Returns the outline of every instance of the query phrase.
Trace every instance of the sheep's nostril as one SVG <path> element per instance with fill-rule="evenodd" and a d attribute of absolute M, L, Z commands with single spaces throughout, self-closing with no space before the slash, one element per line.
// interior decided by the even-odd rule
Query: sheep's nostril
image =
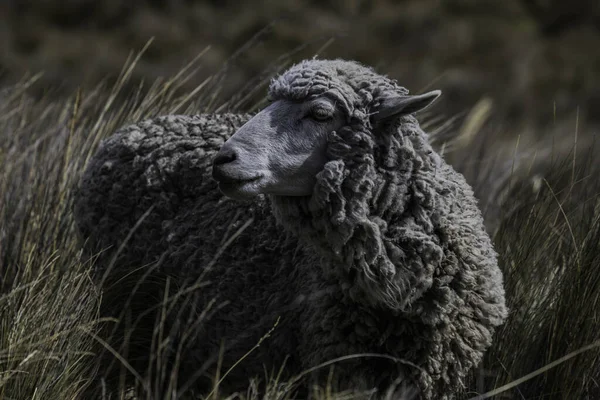
<path fill-rule="evenodd" d="M 235 152 L 232 150 L 229 150 L 225 151 L 220 151 L 217 155 L 213 162 L 215 166 L 216 165 L 220 165 L 229 163 L 235 161 L 237 157 Z"/>

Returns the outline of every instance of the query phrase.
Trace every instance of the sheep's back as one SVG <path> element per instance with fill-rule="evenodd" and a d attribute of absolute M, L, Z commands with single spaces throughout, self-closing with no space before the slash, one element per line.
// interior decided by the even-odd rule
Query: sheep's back
<path fill-rule="evenodd" d="M 182 208 L 212 193 L 205 201 L 214 201 L 213 197 L 219 197 L 216 183 L 211 178 L 211 165 L 213 156 L 228 138 L 250 118 L 246 115 L 223 114 L 190 116 L 176 115 L 158 117 L 125 127 L 103 142 L 84 172 L 76 197 L 75 208 L 76 221 L 82 235 L 86 240 L 86 249 L 91 255 L 109 248 L 117 249 L 127 237 L 127 252 L 122 254 L 120 258 L 135 262 L 152 261 L 163 249 L 148 244 L 158 243 L 164 223 L 174 218 Z"/>

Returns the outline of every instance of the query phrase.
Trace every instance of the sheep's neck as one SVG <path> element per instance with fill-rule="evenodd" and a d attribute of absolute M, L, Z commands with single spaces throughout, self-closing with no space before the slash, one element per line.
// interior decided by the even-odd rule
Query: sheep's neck
<path fill-rule="evenodd" d="M 422 135 L 408 132 L 388 140 L 385 154 L 376 154 L 376 158 L 366 156 L 329 162 L 319 177 L 311 198 L 272 197 L 273 210 L 279 222 L 307 245 L 319 253 L 325 272 L 332 274 L 347 286 L 349 295 L 362 302 L 369 301 L 396 310 L 405 311 L 407 306 L 427 289 L 428 278 L 422 287 L 412 287 L 411 281 L 420 282 L 420 275 L 430 273 L 429 268 L 439 262 L 441 251 L 433 240 L 433 226 L 431 221 L 433 184 L 432 176 L 439 163 Z M 405 260 L 411 260 L 411 266 L 405 266 Z"/>
<path fill-rule="evenodd" d="M 376 286 L 394 275 L 396 269 L 389 259 L 384 239 L 387 228 L 386 222 L 399 218 L 404 211 L 408 200 L 406 185 L 397 184 L 395 179 L 388 180 L 378 177 L 368 198 L 362 199 L 366 204 L 349 204 L 352 200 L 328 203 L 329 207 L 317 208 L 313 198 L 302 198 L 278 197 L 272 199 L 273 210 L 279 222 L 287 229 L 299 237 L 302 242 L 310 248 L 316 250 L 320 257 L 324 273 L 337 279 L 352 298 L 365 303 L 365 291 L 377 291 Z M 344 205 L 343 209 L 335 204 Z M 381 298 L 372 300 L 380 302 Z"/>

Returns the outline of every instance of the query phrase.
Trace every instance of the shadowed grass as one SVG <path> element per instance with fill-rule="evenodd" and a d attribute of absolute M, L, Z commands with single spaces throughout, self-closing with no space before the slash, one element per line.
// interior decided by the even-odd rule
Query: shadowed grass
<path fill-rule="evenodd" d="M 600 395 L 600 359 L 598 322 L 600 318 L 600 166 L 597 161 L 600 149 L 595 135 L 578 133 L 576 124 L 571 132 L 560 130 L 549 132 L 551 137 L 526 145 L 527 135 L 517 137 L 512 141 L 498 142 L 491 131 L 481 131 L 477 136 L 455 140 L 448 148 L 456 147 L 446 155 L 458 170 L 472 183 L 486 213 L 486 224 L 492 233 L 505 279 L 507 298 L 511 311 L 507 323 L 497 332 L 495 340 L 474 380 L 472 389 L 479 393 L 511 383 L 541 368 L 546 371 L 499 395 L 508 398 L 544 399 L 565 398 L 571 399 L 596 398 Z"/>
<path fill-rule="evenodd" d="M 27 90 L 35 81 L 35 77 L 0 93 L 0 307 L 2 311 L 0 326 L 0 397 L 10 399 L 38 398 L 43 399 L 60 399 L 75 398 L 95 375 L 98 337 L 92 334 L 109 321 L 99 319 L 99 304 L 102 295 L 90 277 L 92 260 L 82 260 L 71 213 L 73 189 L 77 183 L 81 172 L 102 138 L 109 135 L 122 125 L 167 112 L 174 107 L 188 113 L 197 112 L 190 100 L 178 93 L 189 67 L 173 78 L 153 84 L 147 95 L 141 96 L 139 92 L 130 93 L 126 101 L 117 101 L 121 89 L 131 74 L 139 55 L 124 68 L 115 87 L 109 90 L 101 86 L 91 93 L 78 93 L 63 103 L 44 98 L 35 100 L 28 97 Z"/>

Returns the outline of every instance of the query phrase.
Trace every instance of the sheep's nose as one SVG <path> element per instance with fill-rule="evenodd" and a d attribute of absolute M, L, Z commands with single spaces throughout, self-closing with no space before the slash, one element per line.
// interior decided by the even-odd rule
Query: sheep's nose
<path fill-rule="evenodd" d="M 236 152 L 230 149 L 226 149 L 228 150 L 221 150 L 217 155 L 213 162 L 215 166 L 216 165 L 220 165 L 229 163 L 235 161 L 237 158 Z"/>

